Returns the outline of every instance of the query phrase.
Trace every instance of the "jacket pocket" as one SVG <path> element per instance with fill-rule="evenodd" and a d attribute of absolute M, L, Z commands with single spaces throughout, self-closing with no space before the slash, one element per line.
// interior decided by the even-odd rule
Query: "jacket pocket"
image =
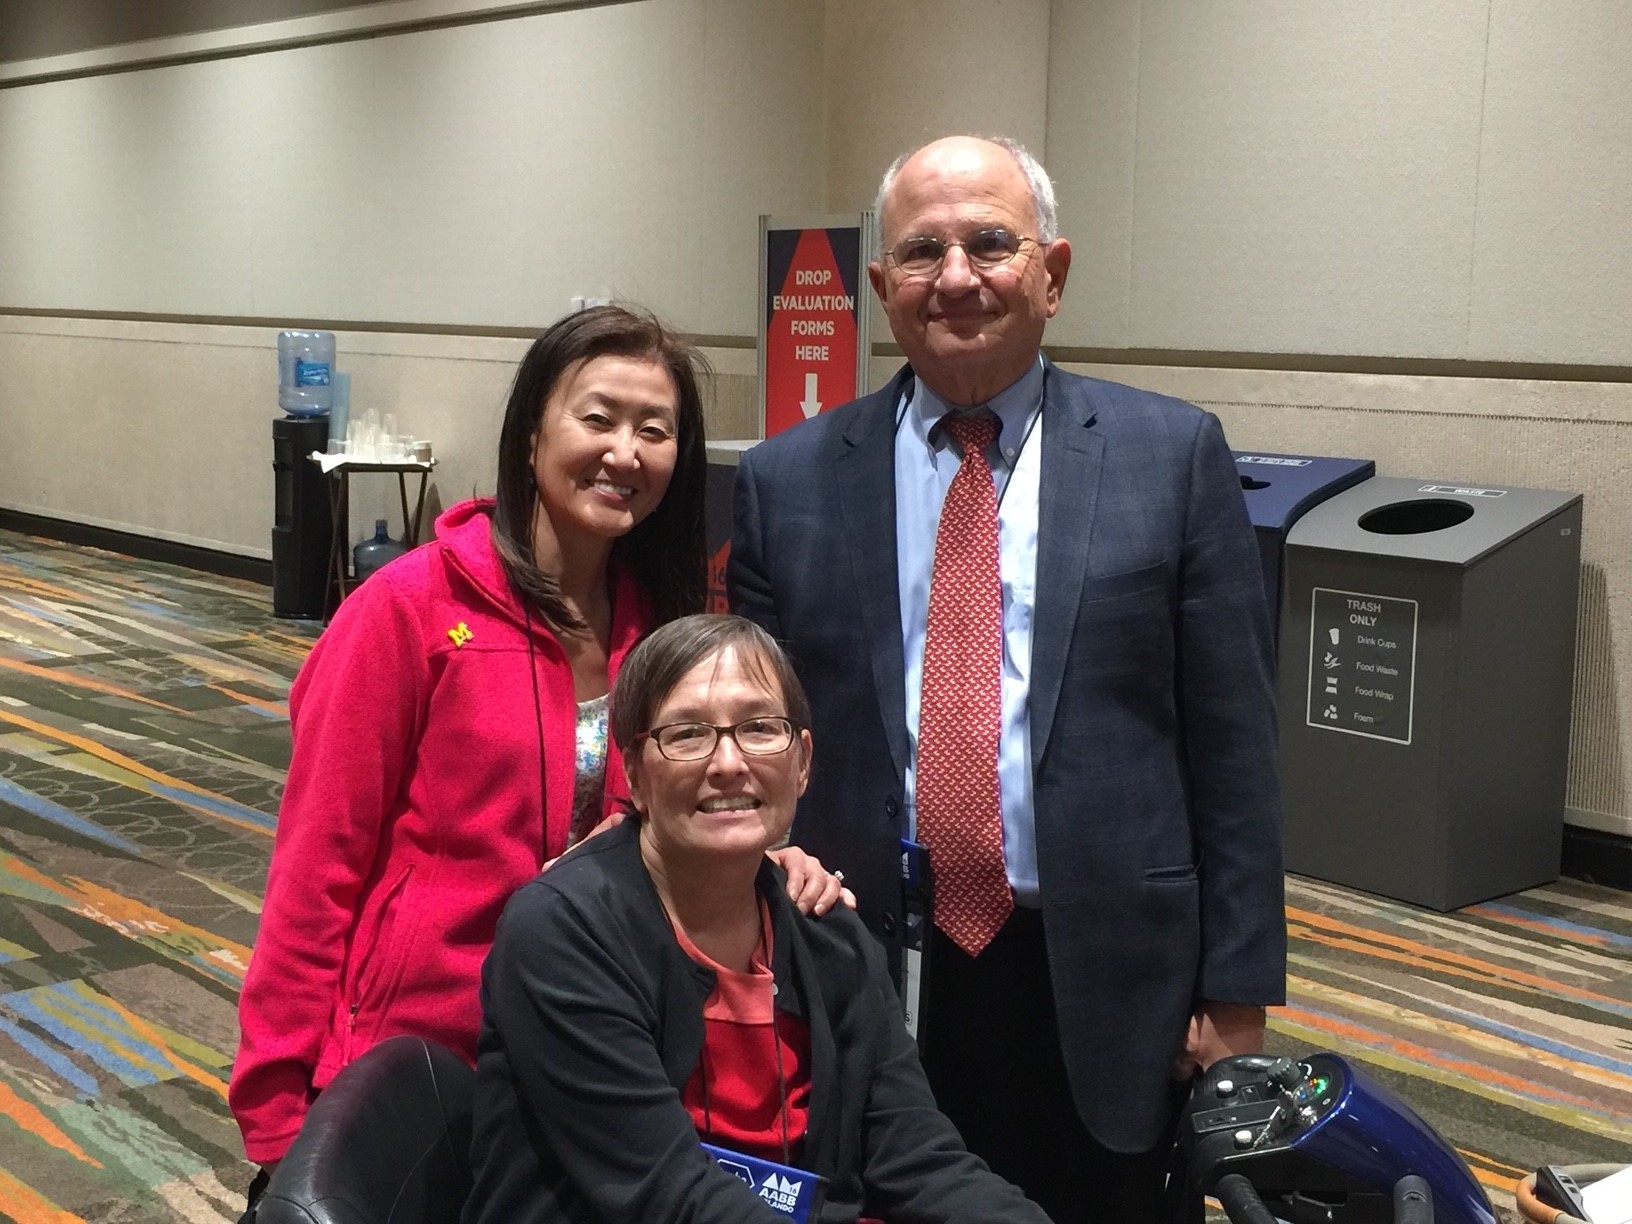
<path fill-rule="evenodd" d="M 411 924 L 398 921 L 414 870 L 410 863 L 396 873 L 384 890 L 366 932 L 360 927 L 352 948 L 353 973 L 345 999 L 345 1036 L 342 1054 L 342 1066 L 353 1058 L 353 1039 L 360 1013 L 370 1004 L 375 1011 L 381 1010 L 386 1002 L 383 996 L 403 958 L 404 939 L 399 937 L 398 926 Z"/>
<path fill-rule="evenodd" d="M 1168 565 L 1164 562 L 1159 562 L 1154 565 L 1097 576 L 1091 575 L 1085 579 L 1081 600 L 1086 603 L 1137 595 L 1156 590 L 1165 590 L 1168 582 Z"/>
<path fill-rule="evenodd" d="M 1145 868 L 1143 873 L 1144 879 L 1149 882 L 1158 883 L 1187 883 L 1196 881 L 1198 877 L 1198 864 L 1186 863 L 1176 865 Z"/>

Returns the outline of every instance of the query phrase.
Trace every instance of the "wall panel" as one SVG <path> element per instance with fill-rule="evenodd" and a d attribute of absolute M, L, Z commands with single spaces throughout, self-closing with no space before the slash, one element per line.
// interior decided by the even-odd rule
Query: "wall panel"
<path fill-rule="evenodd" d="M 1615 0 L 1581 0 L 1563 5 L 1543 0 L 1497 0 L 1492 5 L 1484 129 L 1481 146 L 1479 224 L 1474 252 L 1469 351 L 1532 360 L 1632 363 L 1632 72 L 1632 8 Z"/>
<path fill-rule="evenodd" d="M 1064 304 L 1050 331 L 1055 343 L 1120 348 L 1132 344 L 1129 315 L 1133 268 L 1134 189 L 1138 140 L 1141 6 L 1133 3 L 1078 3 L 1052 5 L 1048 84 L 1048 136 L 1045 162 L 1057 186 L 1061 232 L 1073 242 L 1073 263 Z"/>
<path fill-rule="evenodd" d="M 1400 356 L 1464 356 L 1476 178 L 1485 15 L 1485 0 L 1453 0 L 1430 6 L 1399 0 L 1358 6 L 1220 0 L 1196 5 L 1143 5 L 1129 338 L 1139 347 L 1276 352 L 1383 353 Z"/>
<path fill-rule="evenodd" d="M 784 0 L 771 13 L 755 0 L 673 0 L 546 13 L 503 21 L 2 89 L 0 93 L 0 307 L 532 326 L 561 314 L 574 294 L 636 297 L 703 333 L 753 334 L 752 292 L 758 213 L 806 208 L 820 195 L 826 152 L 819 99 L 821 6 L 813 0 Z M 758 101 L 776 81 L 801 94 L 798 104 Z"/>

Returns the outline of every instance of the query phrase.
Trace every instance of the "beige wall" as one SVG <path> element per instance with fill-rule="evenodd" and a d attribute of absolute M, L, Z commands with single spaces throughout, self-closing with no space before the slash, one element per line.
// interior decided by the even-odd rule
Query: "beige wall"
<path fill-rule="evenodd" d="M 828 148 L 826 206 L 839 211 L 872 208 L 882 170 L 900 153 L 953 130 L 1013 136 L 1040 152 L 1046 141 L 1050 0 L 827 0 L 824 61 Z"/>
<path fill-rule="evenodd" d="M 1632 9 L 1617 0 L 1443 0 L 1379 0 L 1363 5 L 1308 4 L 1302 0 L 1193 0 L 1187 3 L 1057 0 L 1052 6 L 1046 156 L 1060 191 L 1063 230 L 1076 241 L 1078 290 L 1051 335 L 1055 343 L 1104 347 L 1630 365 L 1632 359 L 1632 76 Z"/>
<path fill-rule="evenodd" d="M 1064 309 L 1048 337 L 1065 355 L 1147 362 L 1082 368 L 1192 398 L 1218 412 L 1237 446 L 1375 457 L 1383 474 L 1581 489 L 1588 497 L 1570 801 L 1574 821 L 1632 834 L 1632 749 L 1620 708 L 1632 695 L 1632 444 L 1632 10 L 1620 0 L 1382 0 L 1363 6 L 1245 0 L 642 0 L 305 46 L 255 44 L 230 57 L 46 81 L 1 71 L 0 123 L 0 505 L 262 556 L 268 555 L 274 323 L 312 319 L 427 325 L 430 334 L 336 327 L 358 412 L 376 406 L 437 445 L 436 501 L 487 490 L 502 398 L 525 341 L 460 334 L 460 328 L 543 326 L 577 294 L 631 296 L 718 344 L 714 433 L 746 433 L 752 391 L 756 217 L 867 207 L 885 161 L 943 130 L 1008 131 L 1038 148 L 1053 171 L 1076 257 Z M 1335 368 L 1409 369 L 1408 360 L 1546 364 L 1603 367 L 1597 381 L 1285 372 L 1287 353 Z M 392 486 L 359 485 L 355 523 L 395 510 Z M 1233 370 L 1151 358 L 1163 350 L 1226 355 Z M 120 311 L 176 318 L 120 322 Z"/>
<path fill-rule="evenodd" d="M 269 557 L 272 510 L 271 423 L 276 415 L 275 330 L 262 327 L 0 316 L 0 369 L 8 371 L 3 397 L 10 406 L 51 405 L 51 411 L 7 411 L 0 455 L 0 504 L 9 509 L 96 525 L 261 558 Z M 352 414 L 392 413 L 401 432 L 432 440 L 437 461 L 427 500 L 431 509 L 493 491 L 496 445 L 511 380 L 529 342 L 523 339 L 344 331 L 337 333 L 337 364 L 353 374 Z M 704 351 L 716 375 L 708 390 L 711 437 L 748 436 L 754 419 L 754 350 L 709 348 Z M 393 476 L 368 476 L 352 481 L 352 536 L 361 539 L 377 516 L 389 519 L 393 537 L 401 534 L 400 494 Z"/>
<path fill-rule="evenodd" d="M 532 327 L 550 320 L 578 293 L 644 300 L 698 334 L 753 336 L 754 222 L 760 213 L 863 208 L 892 154 L 942 130 L 1009 131 L 1042 150 L 1058 181 L 1063 227 L 1077 248 L 1073 290 L 1050 339 L 1094 348 L 1632 365 L 1632 73 L 1632 11 L 1620 0 L 1386 0 L 1360 7 L 1273 0 L 642 0 L 0 89 L 0 308 Z"/>
<path fill-rule="evenodd" d="M 574 294 L 642 300 L 699 333 L 751 334 L 756 259 L 752 237 L 760 212 L 807 210 L 823 193 L 822 6 L 814 0 L 664 0 L 545 13 L 502 21 L 0 89 L 0 307 L 511 326 L 542 325 L 566 310 Z"/>

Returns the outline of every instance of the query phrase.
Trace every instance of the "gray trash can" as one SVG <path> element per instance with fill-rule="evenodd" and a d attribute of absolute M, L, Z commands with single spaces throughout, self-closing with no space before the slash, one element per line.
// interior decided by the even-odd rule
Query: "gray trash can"
<path fill-rule="evenodd" d="M 1559 874 L 1577 606 L 1582 498 L 1565 492 L 1373 477 L 1317 506 L 1293 527 L 1286 542 L 1284 627 L 1279 654 L 1280 746 L 1285 802 L 1285 862 L 1288 870 L 1444 911 L 1556 879 Z"/>
<path fill-rule="evenodd" d="M 1279 640 L 1282 560 L 1286 535 L 1294 523 L 1316 505 L 1373 475 L 1376 467 L 1373 460 L 1236 451 L 1232 452 L 1240 476 L 1245 502 L 1258 542 L 1268 608 L 1273 629 Z"/>
<path fill-rule="evenodd" d="M 705 526 L 709 556 L 708 594 L 707 611 L 724 612 L 729 610 L 725 582 L 725 573 L 732 533 L 734 484 L 738 462 L 743 452 L 758 444 L 758 439 L 711 441 L 706 448 L 707 463 L 705 487 Z"/>

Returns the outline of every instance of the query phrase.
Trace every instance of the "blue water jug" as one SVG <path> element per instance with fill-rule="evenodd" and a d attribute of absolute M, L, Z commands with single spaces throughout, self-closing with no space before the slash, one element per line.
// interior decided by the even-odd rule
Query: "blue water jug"
<path fill-rule="evenodd" d="M 353 550 L 353 560 L 355 579 L 360 582 L 392 560 L 408 551 L 405 545 L 388 537 L 386 520 L 376 520 L 374 538 L 358 543 Z"/>
<path fill-rule="evenodd" d="M 279 403 L 284 412 L 297 417 L 308 417 L 329 413 L 332 401 L 332 386 L 335 356 L 335 336 L 327 331 L 286 330 L 278 334 Z"/>

